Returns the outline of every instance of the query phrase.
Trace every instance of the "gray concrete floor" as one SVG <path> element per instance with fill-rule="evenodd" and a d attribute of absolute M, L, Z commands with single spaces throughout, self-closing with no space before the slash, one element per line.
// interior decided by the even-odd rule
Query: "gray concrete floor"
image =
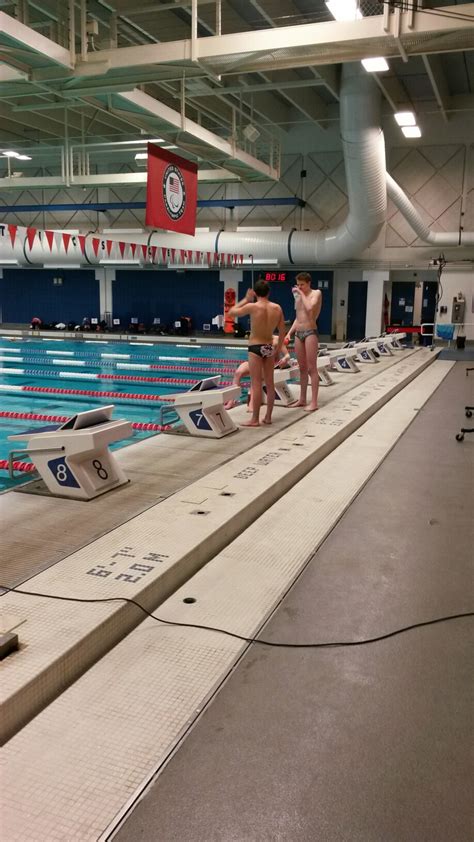
<path fill-rule="evenodd" d="M 380 643 L 342 649 L 291 651 L 253 646 L 117 834 L 119 842 L 395 842 L 472 842 L 474 831 L 471 791 L 470 749 L 474 732 L 472 714 L 472 619 L 462 619 L 408 632 Z M 465 378 L 465 365 L 458 363 L 320 548 L 265 629 L 264 638 L 300 642 L 365 638 L 433 617 L 474 610 L 472 564 L 474 435 L 457 444 L 454 435 L 464 423 L 463 404 L 473 403 L 474 378 Z"/>

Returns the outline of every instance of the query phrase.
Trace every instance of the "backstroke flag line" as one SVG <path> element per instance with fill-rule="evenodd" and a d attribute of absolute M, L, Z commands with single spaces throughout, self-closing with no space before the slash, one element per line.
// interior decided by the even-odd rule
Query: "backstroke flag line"
<path fill-rule="evenodd" d="M 195 231 L 197 200 L 197 164 L 191 162 L 152 144 L 148 144 L 147 198 L 146 205 L 146 225 L 155 228 L 159 228 L 180 233 L 194 235 Z"/>

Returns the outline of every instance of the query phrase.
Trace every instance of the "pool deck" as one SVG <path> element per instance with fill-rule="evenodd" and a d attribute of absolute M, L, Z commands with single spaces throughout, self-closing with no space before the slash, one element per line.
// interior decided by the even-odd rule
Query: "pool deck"
<path fill-rule="evenodd" d="M 41 480 L 35 480 L 0 496 L 0 509 L 3 527 L 2 557 L 2 584 L 12 587 L 28 579 L 161 501 L 253 446 L 262 442 L 306 416 L 302 409 L 275 407 L 273 427 L 245 429 L 220 439 L 208 439 L 192 437 L 186 433 L 160 434 L 119 450 L 115 455 L 131 483 L 87 503 L 73 500 L 52 498 Z M 364 365 L 358 374 L 334 373 L 335 386 L 320 388 L 320 407 L 324 406 L 399 362 L 400 356 L 393 356 L 380 361 L 377 365 Z M 240 406 L 230 412 L 237 423 L 247 417 L 245 407 Z M 126 407 L 116 407 L 115 417 L 126 415 Z M 414 352 L 408 349 L 404 353 L 405 360 Z"/>

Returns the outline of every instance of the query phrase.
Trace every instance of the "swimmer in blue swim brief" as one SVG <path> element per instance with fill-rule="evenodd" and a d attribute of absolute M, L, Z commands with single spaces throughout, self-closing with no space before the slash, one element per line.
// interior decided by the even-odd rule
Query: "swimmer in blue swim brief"
<path fill-rule="evenodd" d="M 295 334 L 295 350 L 300 371 L 300 400 L 294 405 L 304 407 L 306 411 L 314 411 L 318 409 L 318 401 L 319 379 L 317 370 L 318 338 L 316 323 L 322 304 L 322 294 L 320 290 L 312 290 L 311 285 L 311 277 L 309 273 L 303 272 L 296 275 L 296 285 L 293 289 L 295 303 L 296 317 L 286 337 L 289 341 Z M 307 390 L 309 377 L 311 380 L 311 401 L 307 406 Z"/>
<path fill-rule="evenodd" d="M 229 310 L 230 317 L 241 317 L 250 314 L 251 326 L 248 349 L 248 360 L 251 383 L 252 403 L 252 416 L 248 422 L 244 422 L 243 426 L 260 427 L 260 410 L 262 402 L 262 387 L 264 382 L 266 388 L 267 396 L 266 413 L 263 419 L 263 424 L 271 424 L 275 394 L 274 387 L 274 365 L 275 357 L 279 357 L 284 341 L 284 321 L 282 309 L 278 304 L 273 303 L 268 300 L 270 289 L 269 285 L 263 280 L 258 280 L 254 288 L 247 291 L 245 298 Z M 275 348 L 273 342 L 273 332 L 278 330 L 278 340 Z"/>

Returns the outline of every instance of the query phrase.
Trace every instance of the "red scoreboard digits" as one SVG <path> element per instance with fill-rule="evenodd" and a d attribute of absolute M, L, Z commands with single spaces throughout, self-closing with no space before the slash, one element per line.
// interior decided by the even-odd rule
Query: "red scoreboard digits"
<path fill-rule="evenodd" d="M 269 272 L 265 272 L 264 279 L 268 282 L 285 282 L 287 279 L 287 272 L 273 272 L 267 271 Z"/>

